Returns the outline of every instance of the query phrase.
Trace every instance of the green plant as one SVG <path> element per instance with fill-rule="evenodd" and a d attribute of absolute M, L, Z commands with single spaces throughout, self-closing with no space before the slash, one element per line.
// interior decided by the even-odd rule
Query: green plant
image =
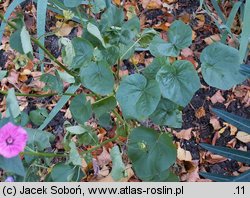
<path fill-rule="evenodd" d="M 232 149 L 224 147 L 215 146 L 207 144 L 201 143 L 200 145 L 204 148 L 211 152 L 221 155 L 233 160 L 236 160 L 243 163 L 250 164 L 250 153 L 246 151 L 242 151 L 234 149 Z M 216 115 L 235 126 L 239 129 L 250 134 L 250 120 L 242 118 L 233 114 L 217 109 L 213 109 L 213 111 Z M 245 182 L 250 181 L 250 171 L 246 171 L 238 176 L 230 176 L 215 174 L 203 172 L 199 173 L 204 177 L 215 181 L 222 182 Z"/>
<path fill-rule="evenodd" d="M 38 6 L 43 6 L 39 15 L 43 22 L 38 24 L 38 39 L 28 34 L 22 16 L 10 22 L 1 15 L 1 19 L 13 29 L 10 41 L 11 47 L 20 53 L 32 59 L 33 55 L 32 43 L 39 47 L 41 62 L 45 56 L 66 72 L 55 72 L 55 75 L 43 73 L 40 80 L 46 83 L 45 89 L 52 92 L 45 95 L 29 95 L 15 92 L 11 88 L 8 93 L 2 91 L 1 94 L 8 94 L 7 99 L 8 115 L 2 120 L 1 127 L 8 121 L 24 126 L 28 123 L 27 116 L 37 125 L 41 124 L 38 129 L 26 129 L 29 133 L 29 141 L 24 154 L 23 166 L 19 158 L 18 164 L 20 170 L 16 172 L 15 159 L 2 159 L 0 167 L 21 176 L 18 180 L 23 181 L 36 178 L 34 173 L 36 169 L 47 170 L 51 163 L 50 158 L 57 157 L 62 157 L 66 159 L 66 163 L 59 163 L 54 166 L 51 173 L 47 175 L 46 181 L 78 181 L 85 176 L 81 168 L 81 160 L 85 159 L 88 164 L 92 160 L 91 153 L 107 143 L 116 141 L 121 145 L 118 140 L 120 136 L 128 138 L 128 156 L 138 177 L 145 181 L 177 181 L 178 177 L 171 172 L 170 168 L 176 158 L 176 151 L 170 132 L 163 130 L 165 125 L 174 128 L 181 128 L 182 108 L 188 104 L 197 90 L 201 87 L 199 77 L 193 65 L 189 61 L 181 60 L 170 61 L 170 57 L 178 57 L 182 49 L 189 47 L 192 43 L 192 31 L 190 27 L 181 21 L 177 20 L 171 26 L 167 34 L 169 41 L 164 41 L 154 29 L 146 29 L 141 31 L 138 17 L 134 16 L 126 22 L 122 7 L 115 7 L 109 0 L 95 1 L 67 1 L 49 0 L 47 6 L 37 0 Z M 203 77 L 208 84 L 223 89 L 228 89 L 237 84 L 243 82 L 246 77 L 240 73 L 239 69 L 241 64 L 239 51 L 227 45 L 218 42 L 208 46 L 201 54 L 201 65 Z M 46 6 L 51 10 L 61 13 L 66 13 L 65 20 L 71 18 L 83 26 L 83 36 L 71 40 L 62 37 L 59 42 L 62 46 L 62 57 L 63 63 L 57 60 L 43 45 L 44 25 Z M 47 152 L 54 135 L 42 131 L 72 96 L 69 108 L 74 119 L 78 124 L 74 126 L 65 123 L 66 134 L 63 139 L 65 153 Z M 57 95 L 63 96 L 55 107 L 48 115 L 40 110 L 33 111 L 28 115 L 17 110 L 19 106 L 16 98 L 19 94 L 34 97 L 43 97 Z M 137 48 L 149 50 L 154 57 L 154 61 L 142 71 L 137 70 L 136 74 L 129 75 L 120 79 L 119 73 L 122 61 L 131 57 L 135 52 Z M 100 126 L 108 125 L 112 117 L 114 119 L 117 130 L 114 137 L 100 143 L 94 130 L 85 124 L 93 115 Z M 119 147 L 115 146 L 110 153 L 113 161 L 112 176 L 117 181 L 126 175 L 126 168 L 122 162 Z M 90 15 L 86 17 L 83 8 L 79 5 L 92 3 L 91 13 L 100 13 L 101 18 L 97 20 Z M 149 119 L 159 126 L 159 131 L 140 126 L 140 122 Z M 87 98 L 85 93 L 73 94 L 81 85 L 90 92 L 95 102 L 91 103 Z M 63 80 L 71 84 L 68 90 L 63 93 Z M 21 1 L 14 1 L 5 18 Z M 83 145 L 93 148 L 79 152 L 78 148 Z M 45 164 L 40 165 L 41 161 L 40 157 L 44 158 Z M 6 169 L 8 162 L 14 165 Z M 77 141 L 73 141 L 71 137 L 76 137 Z M 44 119 L 43 124 L 39 122 Z"/>

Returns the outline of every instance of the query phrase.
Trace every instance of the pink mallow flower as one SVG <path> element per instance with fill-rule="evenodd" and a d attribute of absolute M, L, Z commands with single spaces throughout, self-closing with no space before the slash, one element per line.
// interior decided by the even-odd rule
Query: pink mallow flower
<path fill-rule="evenodd" d="M 28 137 L 27 133 L 22 127 L 18 126 L 15 125 L 10 122 L 9 122 L 6 124 L 1 128 L 0 129 L 0 155 L 1 155 L 6 158 L 11 158 L 17 156 L 20 152 L 24 151 Z"/>

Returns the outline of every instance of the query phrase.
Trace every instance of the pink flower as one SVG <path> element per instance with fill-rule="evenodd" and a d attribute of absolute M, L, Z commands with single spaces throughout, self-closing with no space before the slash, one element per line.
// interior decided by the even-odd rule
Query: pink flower
<path fill-rule="evenodd" d="M 14 125 L 10 122 L 9 122 L 6 124 L 1 128 L 0 129 L 0 155 L 1 155 L 6 158 L 11 158 L 17 156 L 20 152 L 24 151 L 28 137 L 27 133 L 22 127 Z"/>

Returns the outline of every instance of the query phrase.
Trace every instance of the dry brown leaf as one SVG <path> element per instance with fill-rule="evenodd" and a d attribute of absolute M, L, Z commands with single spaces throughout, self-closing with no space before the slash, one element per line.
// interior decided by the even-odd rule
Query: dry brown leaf
<path fill-rule="evenodd" d="M 71 22 L 71 21 L 67 23 L 64 23 L 60 21 L 58 21 L 56 22 L 56 26 L 55 28 L 51 28 L 55 30 L 55 35 L 59 37 L 63 37 L 68 36 L 74 27 L 74 23 Z"/>
<path fill-rule="evenodd" d="M 101 167 L 110 163 L 111 162 L 111 158 L 110 154 L 106 149 L 104 146 L 103 149 L 102 153 L 98 156 L 97 157 L 98 163 L 100 167 L 101 165 Z"/>
<path fill-rule="evenodd" d="M 250 141 L 250 135 L 249 134 L 245 132 L 239 131 L 236 136 L 236 138 L 242 142 L 247 143 L 249 143 Z"/>
<path fill-rule="evenodd" d="M 121 5 L 121 0 L 112 0 L 114 4 L 119 5 Z"/>
<path fill-rule="evenodd" d="M 197 25 L 193 28 L 196 30 L 203 27 L 205 23 L 205 16 L 202 14 L 198 14 L 200 15 L 196 15 L 197 23 Z"/>
<path fill-rule="evenodd" d="M 215 42 L 216 41 L 220 41 L 220 35 L 219 34 L 215 34 L 215 35 L 210 36 L 204 39 L 204 41 L 205 41 L 207 45 L 209 45 Z"/>
<path fill-rule="evenodd" d="M 219 120 L 215 117 L 214 116 L 210 118 L 210 125 L 211 123 L 214 129 L 215 130 L 219 130 L 221 127 Z"/>
<path fill-rule="evenodd" d="M 206 114 L 205 108 L 203 106 L 201 107 L 195 111 L 195 117 L 199 119 L 205 116 Z"/>
<path fill-rule="evenodd" d="M 179 132 L 174 131 L 174 135 L 178 138 L 181 139 L 190 140 L 192 136 L 192 132 L 191 134 L 193 128 L 188 128 L 190 129 L 184 129 Z"/>
<path fill-rule="evenodd" d="M 214 104 L 218 102 L 219 103 L 223 103 L 225 100 L 221 93 L 220 89 L 219 91 L 216 92 L 210 99 L 213 104 Z"/>
<path fill-rule="evenodd" d="M 109 175 L 110 171 L 108 166 L 103 166 L 101 170 L 99 171 L 99 175 L 103 177 L 107 177 Z"/>
<path fill-rule="evenodd" d="M 228 159 L 224 157 L 219 155 L 213 154 L 211 154 L 207 157 L 206 162 L 209 162 L 210 164 L 214 164 L 226 161 Z"/>
<path fill-rule="evenodd" d="M 177 149 L 177 158 L 182 161 L 182 160 L 187 161 L 192 161 L 192 156 L 190 152 L 191 151 L 187 151 L 183 149 L 180 147 Z"/>
<path fill-rule="evenodd" d="M 142 5 L 144 9 L 160 9 L 162 5 L 162 4 L 161 0 L 141 0 Z"/>
<path fill-rule="evenodd" d="M 192 56 L 193 58 L 194 54 L 193 52 L 190 48 L 186 48 L 182 50 L 181 53 L 182 56 L 187 57 Z"/>

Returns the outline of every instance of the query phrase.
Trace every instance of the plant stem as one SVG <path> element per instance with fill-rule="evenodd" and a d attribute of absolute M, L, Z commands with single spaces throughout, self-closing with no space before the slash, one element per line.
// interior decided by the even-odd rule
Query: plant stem
<path fill-rule="evenodd" d="M 119 113 L 115 110 L 111 111 L 114 113 L 116 117 L 121 123 L 125 123 L 125 122 Z"/>
<path fill-rule="evenodd" d="M 32 94 L 18 93 L 16 91 L 15 95 L 17 96 L 21 96 L 34 97 L 48 97 L 52 96 L 61 95 L 57 93 L 40 94 Z M 0 89 L 0 94 L 6 95 L 9 93 L 6 91 L 1 91 Z M 67 93 L 63 93 L 62 95 L 64 95 L 75 96 L 76 94 Z"/>
<path fill-rule="evenodd" d="M 28 94 L 15 92 L 16 97 L 17 96 L 21 96 L 34 97 L 40 98 L 43 97 L 47 97 L 60 95 L 73 96 L 77 96 L 77 94 L 67 93 L 61 93 L 63 94 L 58 93 L 54 93 L 42 94 Z M 1 91 L 0 89 L 0 94 L 6 95 L 9 93 L 6 91 Z M 95 96 L 95 94 L 84 94 L 87 96 Z"/>
<path fill-rule="evenodd" d="M 65 157 L 68 155 L 64 153 L 49 153 L 41 152 L 30 151 L 26 152 L 23 152 L 20 154 L 32 156 L 45 157 L 53 158 L 54 157 Z"/>
<path fill-rule="evenodd" d="M 119 136 L 117 134 L 116 136 L 110 139 L 104 141 L 98 145 L 93 148 L 92 149 L 80 152 L 81 155 L 84 155 L 92 152 L 100 148 L 110 142 L 112 142 L 118 139 Z"/>
<path fill-rule="evenodd" d="M 54 62 L 61 68 L 67 72 L 67 73 L 76 78 L 79 76 L 74 72 L 70 70 L 53 56 L 37 39 L 31 36 L 31 40 L 43 50 L 45 54 L 49 57 L 50 60 Z M 0 18 L 11 27 L 16 30 L 17 30 L 17 27 L 12 23 L 5 19 L 3 15 L 0 12 Z"/>

